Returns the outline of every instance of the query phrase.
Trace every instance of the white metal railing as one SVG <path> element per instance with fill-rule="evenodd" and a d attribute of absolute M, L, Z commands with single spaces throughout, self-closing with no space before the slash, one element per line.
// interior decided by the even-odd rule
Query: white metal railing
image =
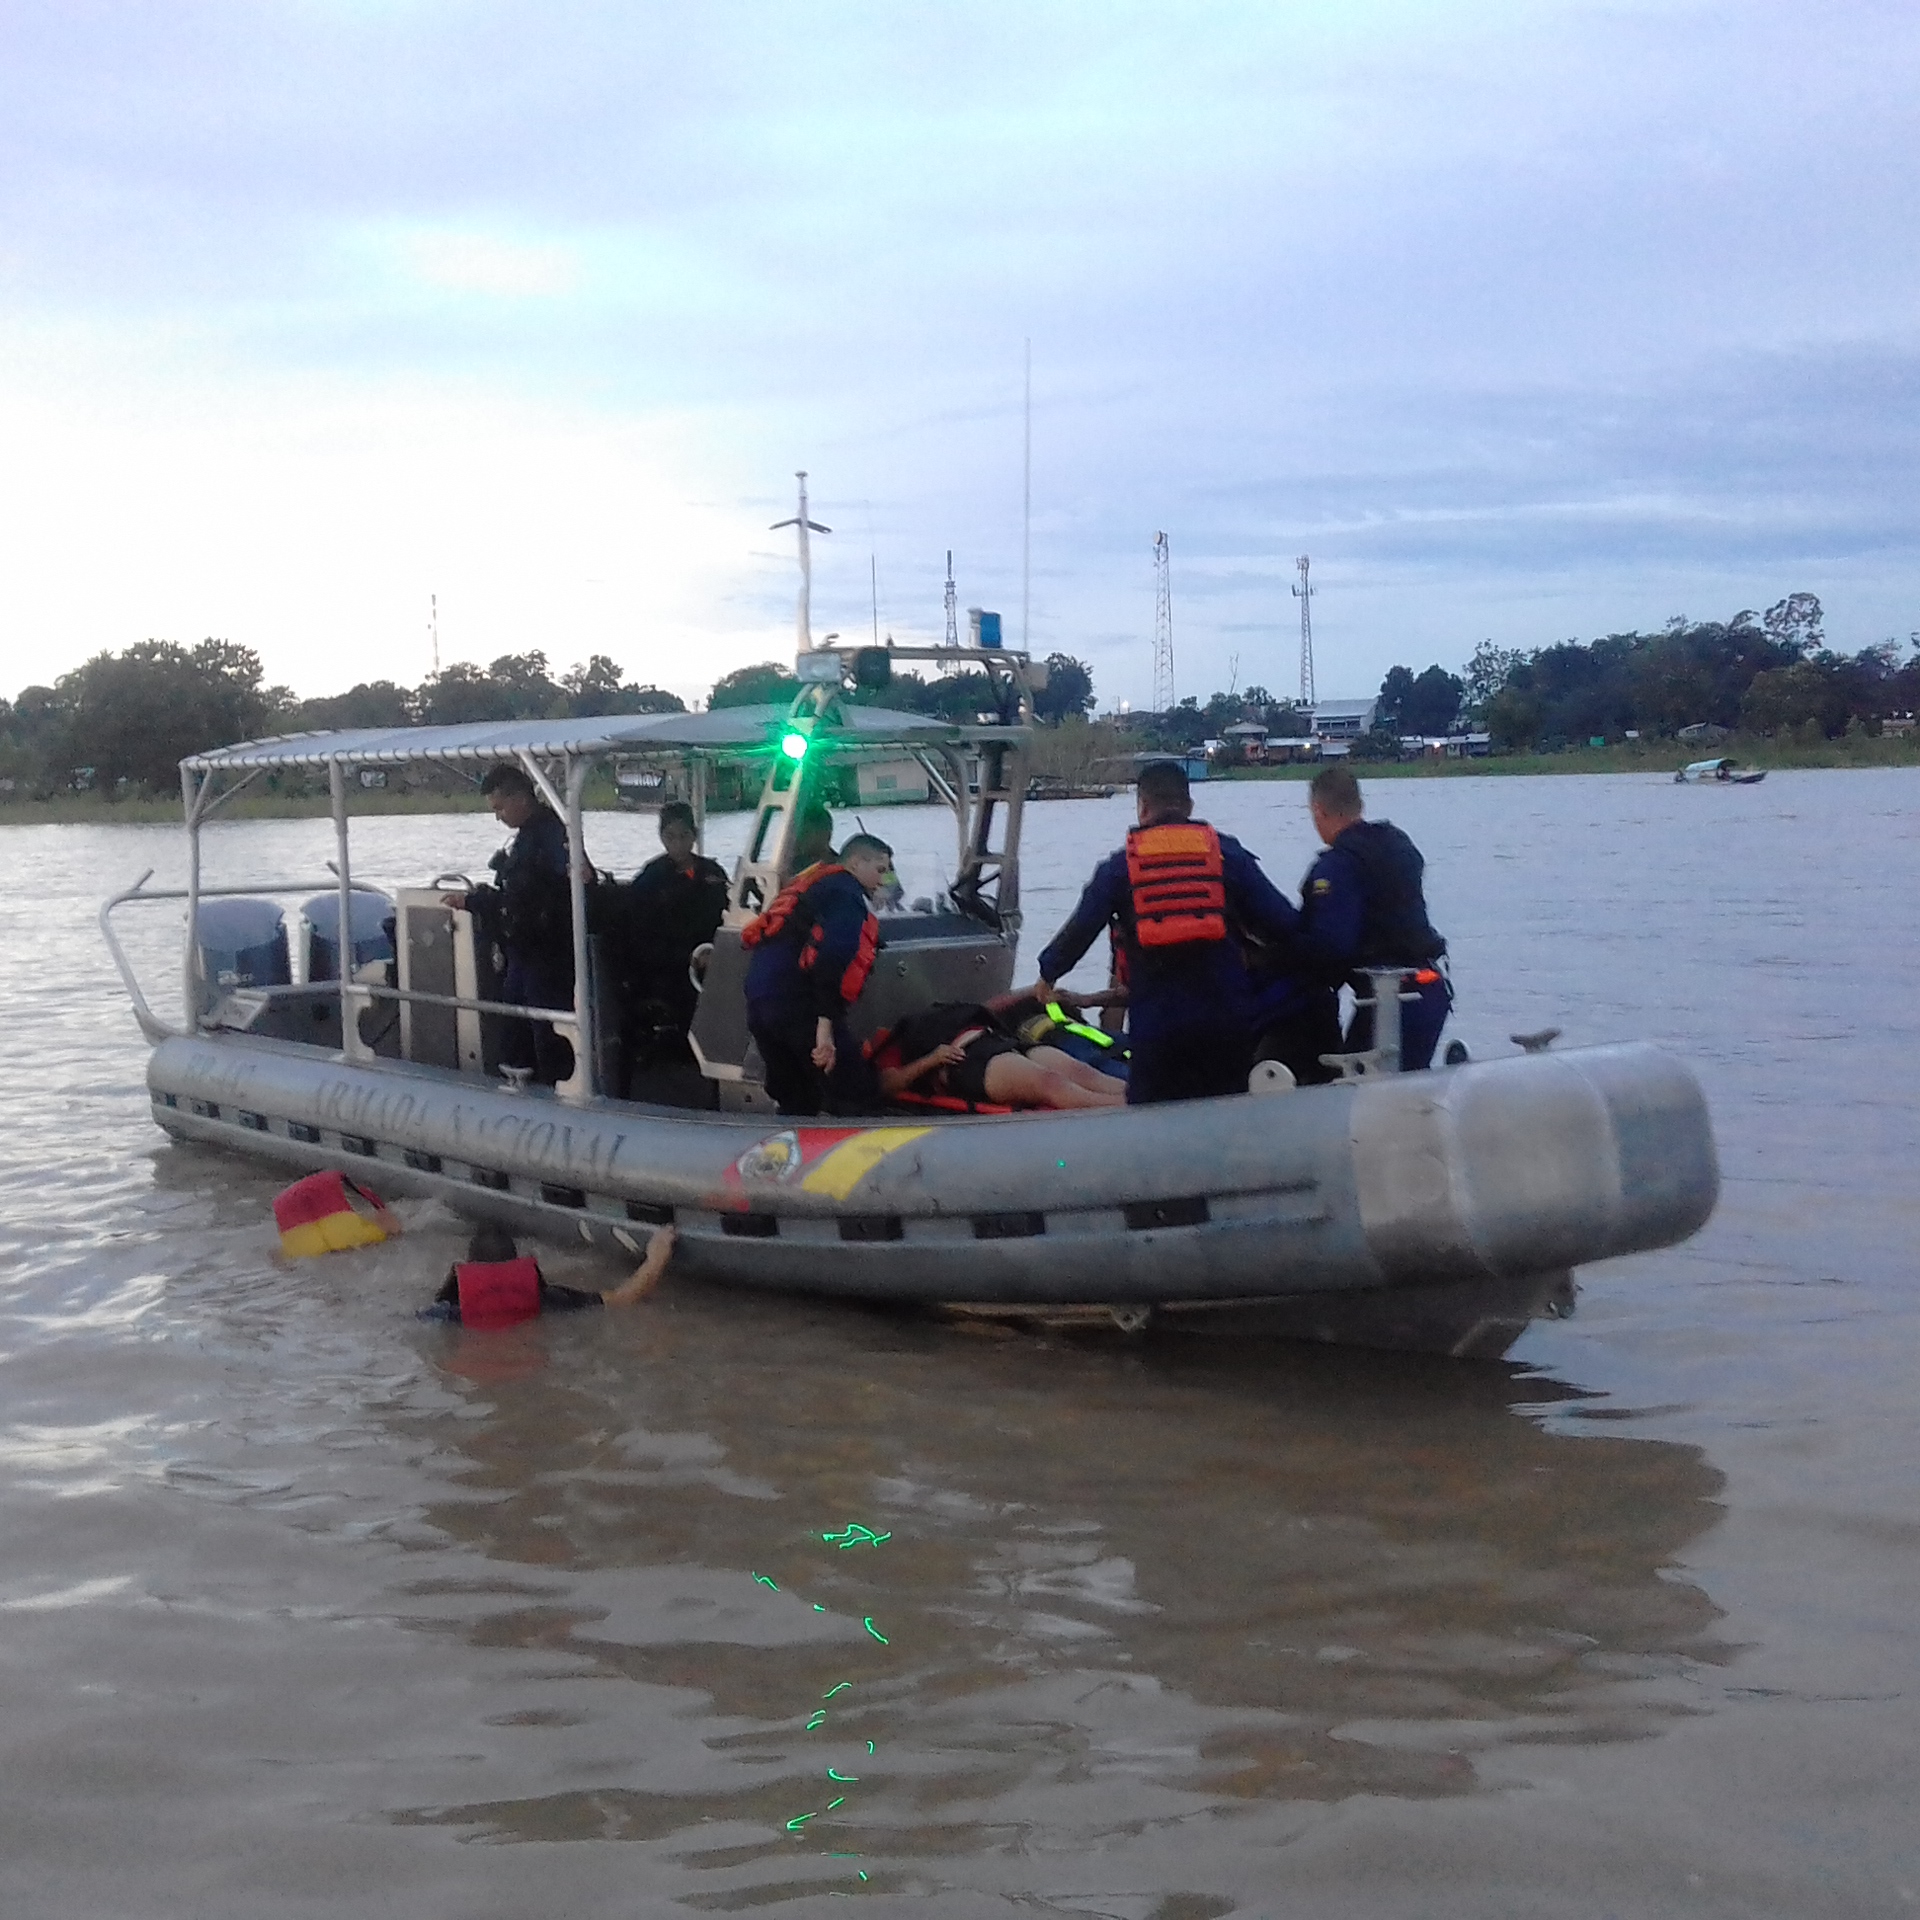
<path fill-rule="evenodd" d="M 137 1024 L 151 1043 L 182 1036 L 204 1024 L 205 1016 L 194 1017 L 192 1028 L 171 1025 L 154 1014 L 135 969 L 112 924 L 112 914 L 123 905 L 229 897 L 243 898 L 312 895 L 333 890 L 334 874 L 321 881 L 273 882 L 215 887 L 148 889 L 153 869 L 148 869 L 129 887 L 109 898 L 101 907 L 97 923 L 132 1004 Z M 361 1007 L 377 1000 L 434 1005 L 451 1009 L 544 1022 L 569 1041 L 578 1056 L 581 1046 L 578 1021 L 572 1009 L 541 1008 L 459 995 L 444 995 L 350 979 L 351 939 L 341 942 L 340 977 L 335 981 L 303 984 L 331 986 L 342 1000 L 343 1053 L 352 1058 L 371 1055 L 365 1041 L 350 1049 L 345 1037 L 350 1030 L 358 1041 L 357 1014 Z M 197 963 L 190 939 L 187 966 L 195 988 L 200 983 L 192 970 Z"/>

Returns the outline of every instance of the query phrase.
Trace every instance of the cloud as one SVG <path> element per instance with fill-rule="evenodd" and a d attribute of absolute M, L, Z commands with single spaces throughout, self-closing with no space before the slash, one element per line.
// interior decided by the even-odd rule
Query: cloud
<path fill-rule="evenodd" d="M 566 246 L 513 240 L 499 235 L 475 232 L 426 231 L 399 235 L 393 245 L 403 264 L 426 286 L 455 293 L 471 293 L 506 298 L 557 298 L 577 290 L 582 275 L 579 257 Z"/>
<path fill-rule="evenodd" d="M 1292 557 L 1312 550 L 1342 690 L 1360 690 L 1412 647 L 1457 660 L 1488 631 L 1517 644 L 1818 589 L 1848 644 L 1920 623 L 1914 416 L 1920 16 L 1871 0 L 1838 13 L 1791 0 L 1261 6 L 849 7 L 807 17 L 771 5 L 189 4 L 162 14 L 79 7 L 17 23 L 0 93 L 0 263 L 9 295 L 0 480 L 21 563 L 0 580 L 0 649 L 39 661 L 227 623 L 295 684 L 317 689 L 415 642 L 426 592 L 472 610 L 473 636 L 599 631 L 639 674 L 685 684 L 784 647 L 793 561 L 765 532 L 803 464 L 835 534 L 819 552 L 822 626 L 867 617 L 875 562 L 884 627 L 937 632 L 945 550 L 958 553 L 963 601 L 1019 606 L 1021 340 L 1035 341 L 1034 641 L 1093 657 L 1103 695 L 1146 692 L 1154 529 L 1173 535 L 1181 671 L 1212 685 L 1267 624 L 1287 658 Z M 573 595 L 572 579 L 619 582 L 617 609 Z"/>

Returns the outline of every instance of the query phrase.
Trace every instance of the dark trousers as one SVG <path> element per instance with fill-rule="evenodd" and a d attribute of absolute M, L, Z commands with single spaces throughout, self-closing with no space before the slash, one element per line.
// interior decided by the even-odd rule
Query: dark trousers
<path fill-rule="evenodd" d="M 1134 1036 L 1131 1043 L 1132 1061 L 1127 1083 L 1127 1104 L 1154 1104 L 1245 1093 L 1253 1061 L 1252 1039 L 1244 1025 L 1183 1029 Z"/>
<path fill-rule="evenodd" d="M 812 1052 L 816 1042 L 817 1016 L 809 1012 L 786 1012 L 749 1006 L 748 1026 L 764 1064 L 764 1085 L 782 1115 L 798 1116 L 876 1111 L 877 1093 L 872 1086 L 873 1076 L 842 1020 L 834 1023 L 835 1066 L 831 1074 L 824 1073 L 813 1063 Z"/>
<path fill-rule="evenodd" d="M 1403 1071 L 1424 1070 L 1430 1066 L 1453 1001 L 1451 983 L 1437 972 L 1433 980 L 1417 985 L 1418 1000 L 1401 1004 L 1401 1066 Z M 1359 998 L 1347 1031 L 1343 1051 L 1364 1051 L 1372 1047 L 1374 1022 L 1371 999 Z"/>
<path fill-rule="evenodd" d="M 553 1086 L 571 1077 L 574 1069 L 574 1049 L 545 1022 L 505 1019 L 500 1040 L 500 1059 L 502 1065 L 531 1068 L 537 1085 Z M 528 960 L 510 953 L 500 995 L 506 1004 L 562 1009 L 572 1006 L 574 985 L 570 967 L 546 959 Z"/>

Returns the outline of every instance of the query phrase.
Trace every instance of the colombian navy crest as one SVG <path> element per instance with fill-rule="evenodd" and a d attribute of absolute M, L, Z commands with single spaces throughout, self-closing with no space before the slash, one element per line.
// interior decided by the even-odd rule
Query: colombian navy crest
<path fill-rule="evenodd" d="M 743 1181 L 758 1183 L 785 1183 L 799 1172 L 803 1162 L 803 1151 L 797 1130 L 790 1129 L 759 1142 L 740 1155 L 734 1169 Z"/>

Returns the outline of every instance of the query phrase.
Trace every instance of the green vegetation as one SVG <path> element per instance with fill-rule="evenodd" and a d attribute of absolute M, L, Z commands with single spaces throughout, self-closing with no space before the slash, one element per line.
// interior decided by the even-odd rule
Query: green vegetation
<path fill-rule="evenodd" d="M 388 680 L 362 683 L 341 694 L 300 700 L 284 687 L 264 686 L 259 656 L 246 648 L 211 638 L 190 648 L 159 640 L 96 656 L 52 685 L 26 687 L 13 702 L 0 699 L 0 798 L 14 818 L 171 818 L 181 758 L 209 748 L 277 733 L 684 711 L 678 695 L 626 682 L 615 662 L 600 654 L 554 678 L 542 652 L 501 656 L 484 669 L 461 662 L 409 689 Z M 885 688 L 857 693 L 855 699 L 948 718 L 970 718 L 993 707 L 996 697 L 985 675 L 971 671 L 932 679 L 904 670 Z M 393 790 L 356 797 L 356 807 L 375 812 L 459 808 L 471 784 L 452 771 L 409 767 Z M 790 700 L 798 688 L 786 666 L 766 662 L 725 675 L 711 691 L 713 708 Z M 292 774 L 270 777 L 234 808 L 236 817 L 325 811 L 324 794 L 312 778 Z M 1083 663 L 1058 653 L 1049 658 L 1050 685 L 1035 701 L 1044 721 L 1084 715 L 1093 702 L 1092 676 Z"/>
<path fill-rule="evenodd" d="M 1393 666 L 1382 682 L 1373 731 L 1353 744 L 1371 773 L 1445 778 L 1470 773 L 1667 771 L 1716 751 L 1770 767 L 1914 764 L 1920 756 L 1912 735 L 1883 731 L 1888 720 L 1920 709 L 1920 654 L 1891 639 L 1848 656 L 1826 649 L 1818 598 L 1793 592 L 1762 615 L 1745 609 L 1724 622 L 1671 621 L 1658 633 L 1627 632 L 1519 651 L 1482 644 L 1463 668 Z M 210 638 L 193 647 L 148 640 L 0 702 L 0 805 L 11 820 L 176 818 L 178 760 L 193 752 L 268 733 L 681 711 L 677 695 L 627 682 L 613 660 L 599 654 L 555 677 L 540 651 L 501 656 L 484 669 L 461 662 L 411 688 L 380 680 L 315 699 L 263 684 L 259 658 L 247 648 Z M 1086 663 L 1055 652 L 1034 708 L 1042 724 L 1035 769 L 1082 785 L 1122 779 L 1139 751 L 1186 751 L 1250 721 L 1283 738 L 1310 733 L 1311 716 L 1257 686 L 1185 700 L 1169 710 L 1089 720 L 1095 689 Z M 931 675 L 904 669 L 853 699 L 956 720 L 990 712 L 995 696 L 986 675 L 971 671 Z M 450 769 L 405 768 L 389 790 L 355 794 L 357 811 L 461 811 L 479 805 L 469 780 Z M 322 783 L 298 772 L 271 776 L 233 806 L 235 817 L 325 812 Z M 712 708 L 788 700 L 799 690 L 787 666 L 769 661 L 727 673 L 711 689 Z M 1440 761 L 1402 742 L 1468 731 L 1490 735 L 1491 757 Z M 1229 777 L 1295 778 L 1305 770 L 1240 766 L 1231 747 L 1215 763 Z"/>
<path fill-rule="evenodd" d="M 178 791 L 178 762 L 191 753 L 262 735 L 351 727 L 379 727 L 684 710 L 678 697 L 655 688 L 629 685 L 611 659 L 597 655 L 554 680 L 542 652 L 503 656 L 486 669 L 458 663 L 410 690 L 386 681 L 359 684 L 343 694 L 301 701 L 286 688 L 265 686 L 259 657 L 246 648 L 210 638 L 190 648 L 166 641 L 146 641 L 117 654 L 102 653 L 49 686 L 29 686 L 13 701 L 0 700 L 0 799 L 43 806 L 93 794 L 127 807 L 170 798 Z M 466 785 L 452 777 L 409 782 L 412 789 L 445 803 Z M 306 784 L 297 780 L 263 797 L 274 812 L 297 811 Z"/>
<path fill-rule="evenodd" d="M 1778 764 L 1877 764 L 1858 744 L 1878 738 L 1888 718 L 1913 715 L 1920 701 L 1920 633 L 1905 647 L 1893 638 L 1849 656 L 1825 648 L 1821 603 L 1812 593 L 1792 593 L 1762 614 L 1745 609 L 1723 622 L 1670 621 L 1657 633 L 1628 632 L 1520 651 L 1483 643 L 1458 674 L 1436 663 L 1419 672 L 1396 664 L 1382 680 L 1372 732 L 1354 744 L 1355 758 L 1379 765 L 1403 759 L 1403 740 L 1478 731 L 1490 734 L 1499 770 L 1519 770 L 1508 756 L 1532 756 L 1539 771 L 1604 770 L 1632 763 L 1604 750 L 1638 746 L 1657 756 L 1675 742 L 1673 764 L 1735 747 L 1715 744 L 1740 735 L 1745 752 Z M 1256 687 L 1129 719 L 1142 746 L 1178 751 L 1221 736 L 1237 721 L 1258 721 L 1278 737 L 1306 732 L 1305 716 Z M 1495 771 L 1496 761 L 1476 760 L 1470 770 Z M 1681 742 L 1683 731 L 1716 730 Z"/>

